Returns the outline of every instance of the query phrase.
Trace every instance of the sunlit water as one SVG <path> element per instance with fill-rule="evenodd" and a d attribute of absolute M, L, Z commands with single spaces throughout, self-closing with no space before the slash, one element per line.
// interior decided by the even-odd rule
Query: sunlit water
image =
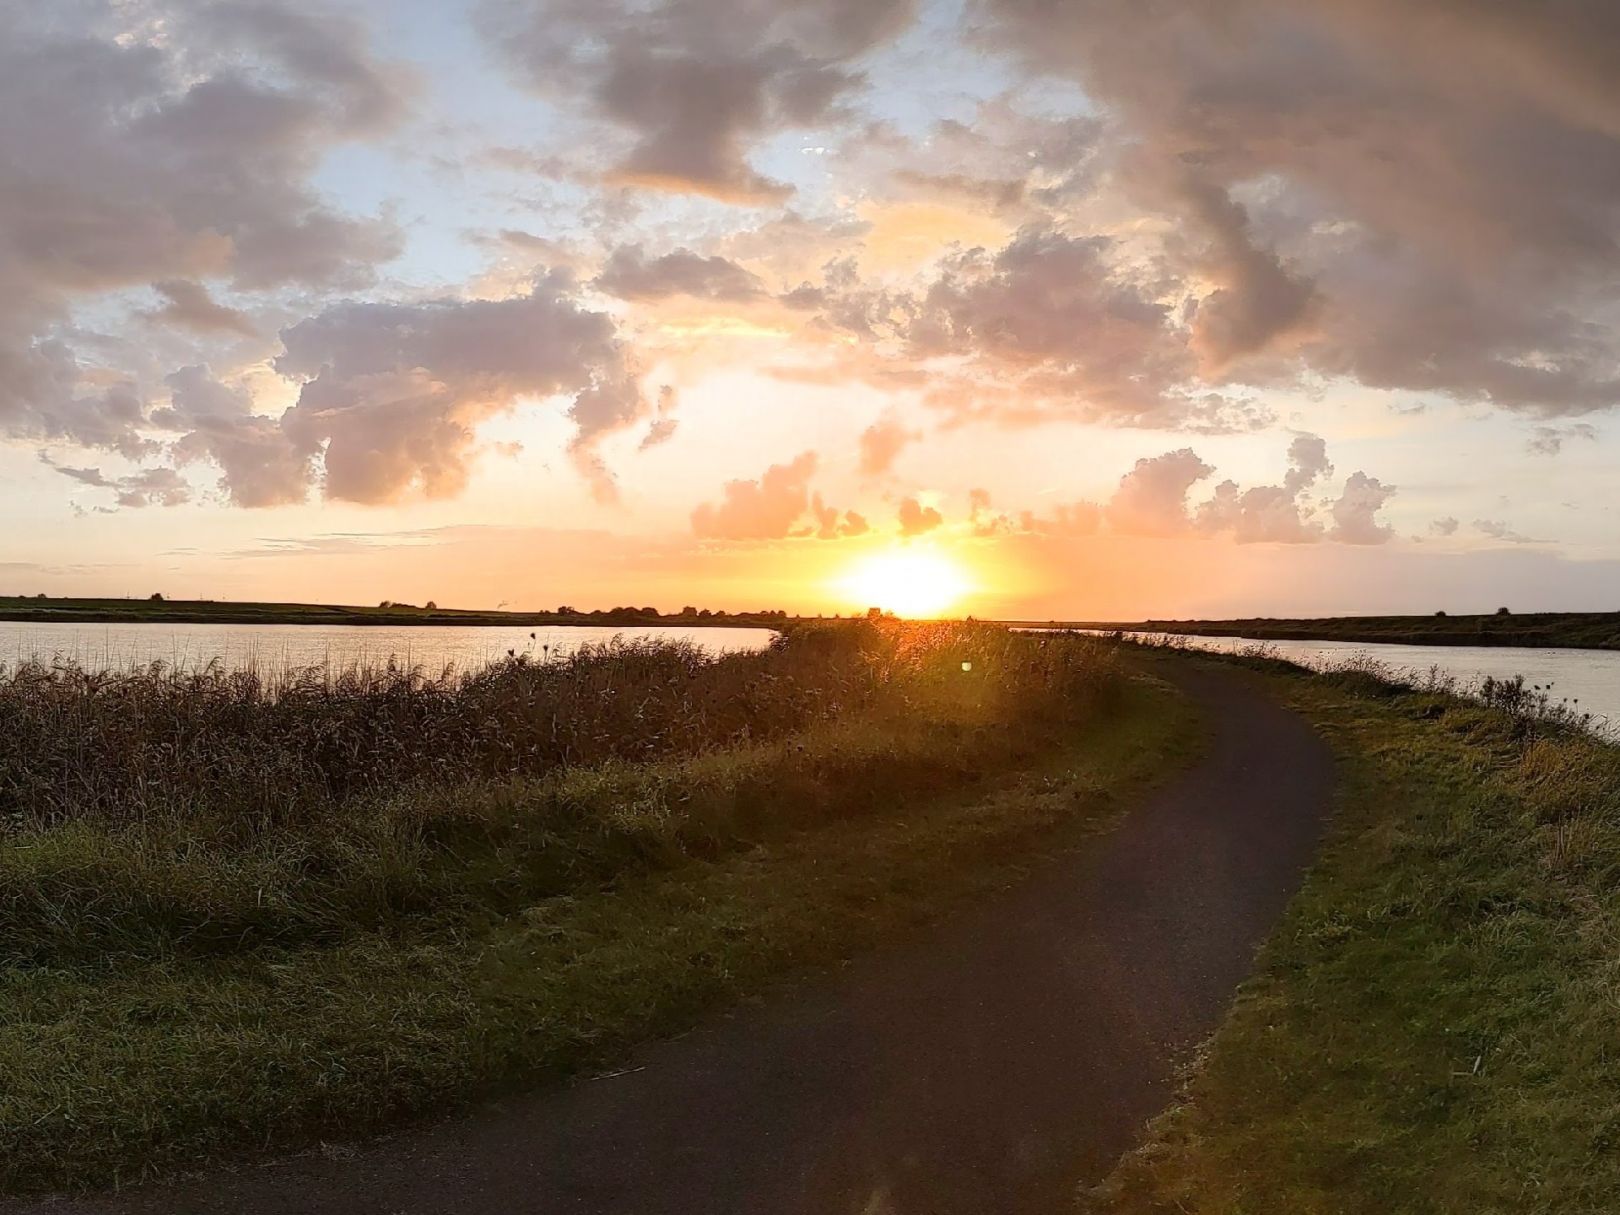
<path fill-rule="evenodd" d="M 519 627 L 196 624 L 58 623 L 0 622 L 0 662 L 12 665 L 31 659 L 72 661 L 88 668 L 121 670 L 158 661 L 191 670 L 217 661 L 232 669 L 255 668 L 265 673 L 321 665 L 337 671 L 354 665 L 380 667 L 392 661 L 436 674 L 447 666 L 471 671 L 510 654 L 528 654 L 537 659 L 566 655 L 584 644 L 605 642 L 617 636 L 629 640 L 651 638 L 688 641 L 710 654 L 757 650 L 767 647 L 776 633 L 765 628 L 563 626 L 531 628 Z"/>
<path fill-rule="evenodd" d="M 1556 648 L 1435 646 L 1299 640 L 1260 640 L 1237 637 L 1201 637 L 1177 635 L 1171 643 L 1223 653 L 1262 644 L 1278 656 L 1311 668 L 1334 667 L 1359 658 L 1375 661 L 1404 676 L 1423 679 L 1432 668 L 1457 679 L 1464 690 L 1476 688 L 1486 677 L 1507 678 L 1522 675 L 1526 683 L 1547 690 L 1553 703 L 1564 702 L 1578 712 L 1593 714 L 1593 728 L 1611 737 L 1620 726 L 1620 651 Z M 1143 637 L 1161 640 L 1165 635 L 1151 634 Z"/>

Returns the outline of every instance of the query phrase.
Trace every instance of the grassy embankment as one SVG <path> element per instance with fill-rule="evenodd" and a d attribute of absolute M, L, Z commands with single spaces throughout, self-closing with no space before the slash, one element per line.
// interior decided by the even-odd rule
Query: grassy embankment
<path fill-rule="evenodd" d="M 1443 687 L 1399 688 L 1363 670 L 1312 677 L 1263 661 L 1269 679 L 1335 744 L 1347 779 L 1328 844 L 1191 1079 L 1183 1099 L 1083 1208 L 1112 1215 L 1486 1213 L 1620 1211 L 1620 1054 L 1613 1048 L 1620 995 L 1620 750 L 1574 730 L 1561 710 L 1514 682 L 1494 685 L 1488 704 L 1459 699 Z"/>
<path fill-rule="evenodd" d="M 1081 628 L 1157 632 L 1198 636 L 1234 636 L 1265 640 L 1331 640 L 1361 643 L 1610 649 L 1620 649 L 1620 612 L 1593 612 L 1585 613 L 1529 613 L 1521 614 L 1339 617 L 1312 619 L 1255 618 L 1211 621 L 1185 620 L 1152 620 L 1130 623 L 1091 623 L 1074 625 Z"/>
<path fill-rule="evenodd" d="M 11 1191 L 111 1182 L 242 1147 L 278 1149 L 368 1131 L 492 1086 L 605 1065 L 635 1041 L 671 1031 L 792 971 L 843 957 L 1011 877 L 1040 853 L 1107 819 L 1194 737 L 1184 705 L 1163 686 L 1124 674 L 1106 647 L 1084 639 L 1018 637 L 993 628 L 880 624 L 799 630 L 767 653 L 710 660 L 679 646 L 618 646 L 547 664 L 510 662 L 473 677 L 432 681 L 397 674 L 262 681 L 214 672 L 99 676 L 29 667 L 0 680 L 0 1184 Z"/>
<path fill-rule="evenodd" d="M 602 610 L 510 611 L 448 608 L 392 602 L 371 606 L 188 600 L 154 598 L 124 599 L 29 596 L 0 596 L 0 620 L 39 623 L 124 623 L 391 626 L 461 626 L 522 627 L 584 625 L 605 626 L 681 626 L 779 627 L 792 620 L 782 611 L 732 613 L 689 610 L 664 616 L 652 608 L 622 607 Z"/>

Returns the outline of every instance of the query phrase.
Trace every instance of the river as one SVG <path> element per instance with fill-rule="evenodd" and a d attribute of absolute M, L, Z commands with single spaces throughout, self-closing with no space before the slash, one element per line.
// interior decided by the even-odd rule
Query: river
<path fill-rule="evenodd" d="M 0 622 L 0 662 L 71 660 L 89 668 L 122 669 L 156 661 L 191 669 L 217 660 L 232 668 L 256 667 L 265 672 L 312 666 L 386 665 L 390 660 L 436 673 L 447 665 L 467 671 L 514 652 L 540 657 L 565 655 L 583 644 L 649 637 L 689 641 L 710 653 L 760 650 L 777 634 L 766 628 L 562 626 L 533 628 L 498 626 L 412 626 L 133 624 Z M 1524 676 L 1526 682 L 1549 690 L 1551 698 L 1593 715 L 1596 727 L 1612 735 L 1620 725 L 1620 651 L 1544 648 L 1440 646 L 1176 636 L 1176 644 L 1222 652 L 1263 643 L 1280 656 L 1315 668 L 1363 658 L 1421 677 L 1434 667 L 1472 688 L 1487 677 Z"/>
<path fill-rule="evenodd" d="M 160 662 L 191 670 L 216 660 L 233 669 L 253 667 L 267 674 L 289 669 L 317 666 L 338 670 L 353 666 L 384 666 L 391 660 L 436 674 L 446 666 L 469 671 L 514 652 L 539 658 L 565 655 L 584 644 L 605 642 L 617 636 L 627 639 L 654 638 L 689 641 L 709 653 L 761 650 L 777 635 L 765 628 L 649 626 L 557 626 L 532 628 L 500 626 L 403 626 L 0 622 L 0 662 L 12 665 L 31 659 L 71 661 L 93 669 L 125 669 Z"/>

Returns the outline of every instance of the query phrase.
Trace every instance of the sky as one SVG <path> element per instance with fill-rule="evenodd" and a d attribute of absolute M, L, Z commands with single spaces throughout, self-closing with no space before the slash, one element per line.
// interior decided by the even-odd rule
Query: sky
<path fill-rule="evenodd" d="M 0 0 L 0 324 L 0 592 L 506 607 L 703 606 L 1071 619 L 1620 608 L 1620 328 L 1620 9 L 1604 0 L 1159 0 Z"/>

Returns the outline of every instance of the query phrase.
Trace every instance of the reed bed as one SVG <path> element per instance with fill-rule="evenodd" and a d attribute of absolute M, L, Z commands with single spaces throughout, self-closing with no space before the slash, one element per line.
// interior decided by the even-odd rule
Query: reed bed
<path fill-rule="evenodd" d="M 1106 646 L 1085 637 L 1020 637 L 991 626 L 864 623 L 792 630 L 764 653 L 710 657 L 683 643 L 615 642 L 544 662 L 517 657 L 476 672 L 428 674 L 409 668 L 310 670 L 269 677 L 252 671 L 148 669 L 99 674 L 69 664 L 15 667 L 0 677 L 0 942 L 0 966 L 118 965 L 127 960 L 333 943 L 367 932 L 400 933 L 432 916 L 473 920 L 747 843 L 956 786 L 1027 754 L 1116 695 L 1121 679 Z"/>

